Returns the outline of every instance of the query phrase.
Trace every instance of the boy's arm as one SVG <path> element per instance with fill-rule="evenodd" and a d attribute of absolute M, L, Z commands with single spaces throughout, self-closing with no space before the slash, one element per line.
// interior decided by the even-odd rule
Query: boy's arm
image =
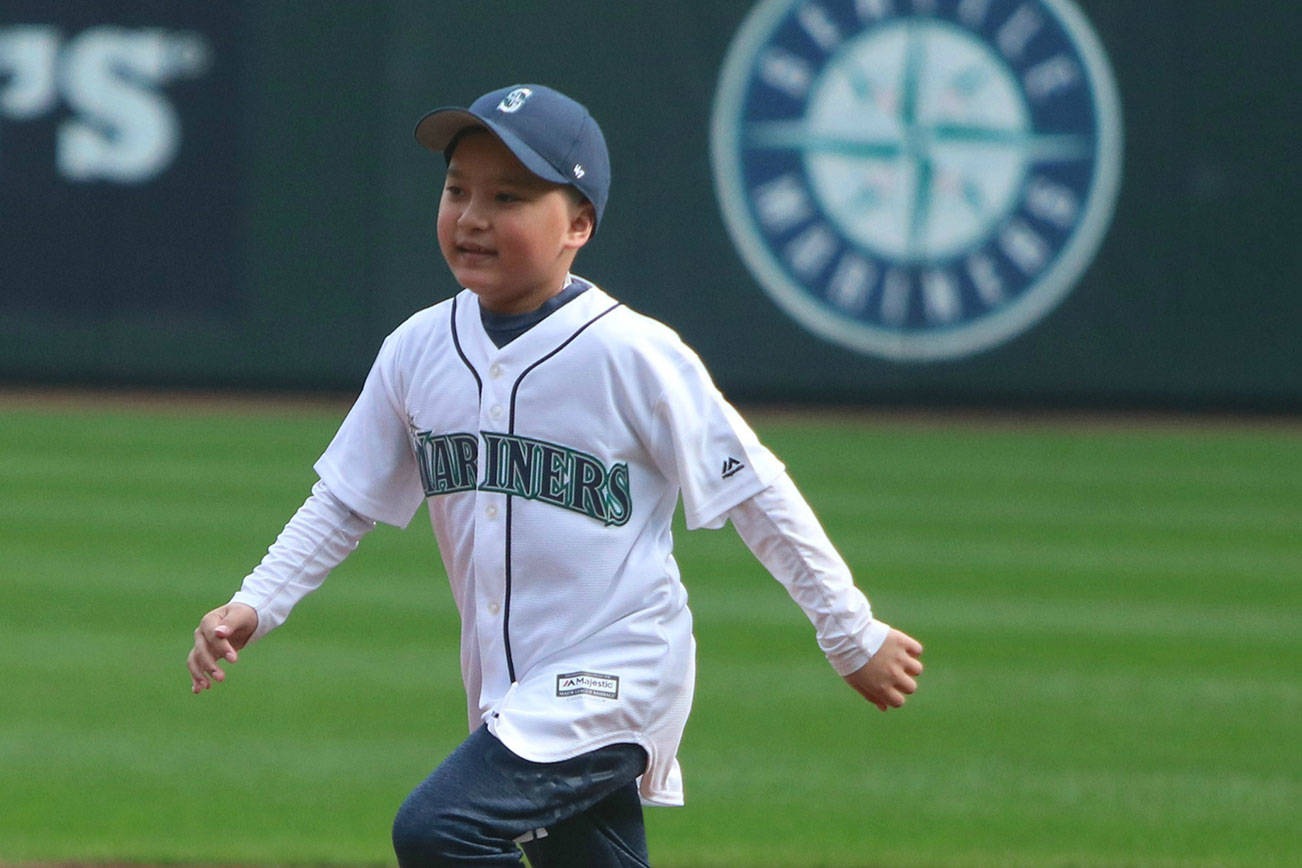
<path fill-rule="evenodd" d="M 836 551 L 816 517 L 787 474 L 783 473 L 768 487 L 730 510 L 727 515 L 750 550 L 786 589 L 814 625 L 820 646 L 835 670 L 864 697 L 884 711 L 904 704 L 906 695 L 916 691 L 916 676 L 922 672 L 922 646 L 914 639 L 873 618 L 868 600 L 853 582 L 848 566 Z"/>
<path fill-rule="evenodd" d="M 195 643 L 186 661 L 195 694 L 225 679 L 219 661 L 235 662 L 239 650 L 284 622 L 295 604 L 322 584 L 329 572 L 354 550 L 362 537 L 375 526 L 374 521 L 358 515 L 333 496 L 323 482 L 316 483 L 310 496 L 292 517 L 260 563 L 244 580 L 241 588 L 228 604 L 206 613 L 195 632 Z"/>

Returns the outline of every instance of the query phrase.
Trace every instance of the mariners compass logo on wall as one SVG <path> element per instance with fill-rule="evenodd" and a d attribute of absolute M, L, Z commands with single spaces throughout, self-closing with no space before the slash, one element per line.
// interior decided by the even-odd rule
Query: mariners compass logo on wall
<path fill-rule="evenodd" d="M 716 185 L 726 225 L 747 266 L 778 305 L 811 331 L 857 351 L 899 361 L 953 359 L 1000 344 L 1036 323 L 1068 293 L 1097 250 L 1111 217 L 1120 177 L 1121 121 L 1115 86 L 1099 40 L 1072 0 L 764 0 L 746 18 L 727 53 L 716 95 L 710 140 Z"/>

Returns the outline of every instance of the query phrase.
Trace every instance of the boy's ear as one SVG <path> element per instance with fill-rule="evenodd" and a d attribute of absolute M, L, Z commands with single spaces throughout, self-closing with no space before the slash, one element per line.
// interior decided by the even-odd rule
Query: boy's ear
<path fill-rule="evenodd" d="M 584 200 L 572 209 L 572 219 L 567 233 L 566 246 L 576 250 L 584 246 L 591 237 L 595 229 L 596 224 L 595 209 L 591 202 Z"/>

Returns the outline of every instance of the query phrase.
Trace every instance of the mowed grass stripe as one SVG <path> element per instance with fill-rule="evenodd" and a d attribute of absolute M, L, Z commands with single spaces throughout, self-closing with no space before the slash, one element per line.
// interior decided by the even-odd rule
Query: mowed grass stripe
<path fill-rule="evenodd" d="M 804 834 L 823 842 L 824 863 L 768 839 L 769 857 L 783 864 L 1045 864 L 1077 858 L 1045 846 L 1029 858 L 999 847 L 1036 829 L 1063 852 L 1087 838 L 1098 847 L 1077 864 L 1105 864 L 1109 852 L 1140 863 L 1180 850 L 1179 863 L 1269 861 L 1280 852 L 1280 802 L 1228 800 L 1204 806 L 1186 778 L 1167 778 L 1145 801 L 1186 806 L 1142 833 L 1126 834 L 1136 824 L 1109 794 L 1086 791 L 1061 829 L 1038 815 L 1037 779 L 1067 790 L 1071 776 L 1098 775 L 1125 788 L 1147 755 L 1186 768 L 1220 756 L 1222 767 L 1257 766 L 1237 793 L 1258 783 L 1273 796 L 1297 794 L 1297 778 L 1278 774 L 1280 749 L 1299 710 L 1296 681 L 1299 646 L 1289 625 L 1302 562 L 1295 530 L 1302 522 L 1297 440 L 1270 436 L 1260 453 L 1249 442 L 1216 434 L 1199 450 L 1184 436 L 1122 435 L 1120 447 L 1101 435 L 1050 434 L 1048 447 L 1029 435 L 948 433 L 896 438 L 870 432 L 855 446 L 799 435 L 787 443 L 780 427 L 765 438 L 782 454 L 885 615 L 917 630 L 928 642 L 932 700 L 957 708 L 932 737 L 900 736 L 931 747 L 926 759 L 945 761 L 939 774 L 924 773 L 923 814 L 947 793 L 950 770 L 970 755 L 999 757 L 990 779 L 1009 783 L 987 800 L 965 792 L 952 798 L 969 809 L 989 806 L 977 828 L 951 828 L 950 846 L 883 851 L 877 829 L 898 829 L 889 805 L 908 772 L 876 781 L 888 793 L 845 823 L 875 830 L 859 837 L 800 813 Z M 714 618 L 728 619 L 739 633 L 799 623 L 753 595 L 689 580 L 706 655 Z M 784 697 L 797 675 L 767 686 L 749 670 L 768 644 L 761 638 L 726 659 L 739 661 L 717 689 L 740 682 L 767 700 L 754 708 L 735 696 L 727 722 L 772 720 L 770 697 Z M 855 747 L 810 730 L 818 716 L 806 715 L 784 743 L 768 745 L 744 767 L 782 765 L 774 756 L 811 761 L 793 742 L 807 738 L 828 746 L 844 772 Z M 1269 840 L 1193 828 L 1195 818 L 1237 816 L 1264 808 Z M 786 769 L 763 790 L 788 808 L 802 801 L 787 792 L 813 776 Z M 1225 657 L 1225 643 L 1256 640 L 1257 678 L 1247 678 L 1241 656 Z M 1072 754 L 1107 764 L 1102 771 L 1044 772 Z M 732 549 L 704 555 L 710 566 L 727 563 Z M 1237 852 L 1211 841 L 1218 835 L 1247 845 Z M 796 707 L 820 707 L 798 691 Z M 1224 771 L 1207 772 L 1197 783 L 1213 783 Z M 1203 520 L 1180 526 L 1191 511 Z M 827 804 L 813 791 L 803 798 Z M 1013 588 L 1034 596 L 1007 596 Z"/>
<path fill-rule="evenodd" d="M 923 690 L 904 711 L 882 716 L 845 688 L 818 653 L 808 623 L 730 531 L 688 534 L 678 525 L 679 557 L 698 621 L 700 689 L 682 753 L 690 807 L 647 813 L 658 866 L 1081 865 L 1284 865 L 1302 861 L 1291 810 L 1302 794 L 1295 739 L 1302 651 L 1293 623 L 1302 566 L 1302 443 L 1295 431 L 1085 429 L 1039 424 L 1023 429 L 758 418 L 756 427 L 791 469 L 882 614 L 928 644 Z M 227 598 L 304 496 L 342 410 L 244 414 L 7 411 L 0 418 L 0 674 L 11 712 L 0 716 L 0 774 L 8 783 L 0 824 L 0 860 L 98 858 L 192 862 L 391 864 L 386 827 L 398 800 L 460 737 L 466 717 L 457 671 L 456 617 L 424 514 L 407 533 L 381 527 L 284 629 L 248 651 L 218 692 L 191 697 L 181 662 L 197 615 Z"/>

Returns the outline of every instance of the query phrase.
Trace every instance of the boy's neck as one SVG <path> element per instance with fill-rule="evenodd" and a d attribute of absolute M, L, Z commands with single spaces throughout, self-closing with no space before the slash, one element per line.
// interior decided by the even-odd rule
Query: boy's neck
<path fill-rule="evenodd" d="M 526 315 L 539 310 L 570 286 L 573 280 L 573 276 L 567 272 L 559 284 L 550 292 L 544 296 L 540 297 L 535 296 L 518 299 L 501 307 L 491 305 L 481 295 L 478 300 L 481 311 L 491 315 L 508 317 Z"/>
<path fill-rule="evenodd" d="M 480 304 L 480 318 L 485 331 L 494 344 L 500 349 L 544 320 L 561 307 L 567 304 L 587 289 L 587 284 L 577 279 L 571 279 L 563 289 L 550 297 L 534 310 L 521 313 L 511 314 L 495 313 Z"/>

